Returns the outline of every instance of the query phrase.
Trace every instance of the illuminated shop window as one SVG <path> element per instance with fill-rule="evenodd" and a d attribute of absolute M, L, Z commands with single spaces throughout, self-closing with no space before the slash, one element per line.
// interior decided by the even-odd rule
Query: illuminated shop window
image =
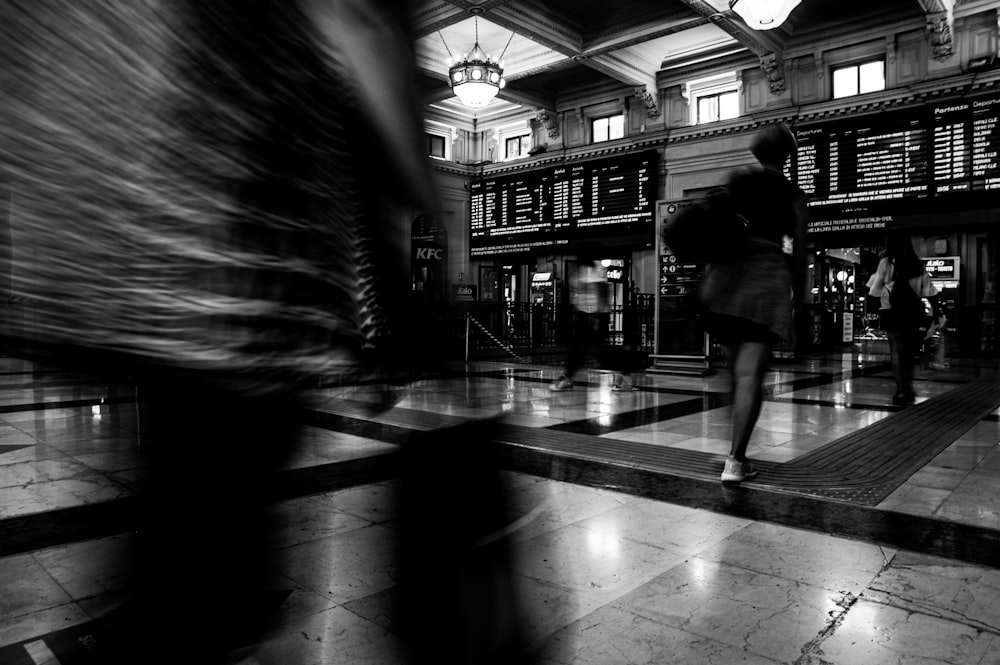
<path fill-rule="evenodd" d="M 530 135 L 523 135 L 507 138 L 505 142 L 505 159 L 513 159 L 527 155 L 530 148 Z"/>
<path fill-rule="evenodd" d="M 610 140 L 619 139 L 624 137 L 624 115 L 620 114 L 599 118 L 592 120 L 592 142 L 596 143 Z"/>
<path fill-rule="evenodd" d="M 833 98 L 839 98 L 885 90 L 885 63 L 883 59 L 879 59 L 863 63 L 836 68 L 832 70 Z"/>

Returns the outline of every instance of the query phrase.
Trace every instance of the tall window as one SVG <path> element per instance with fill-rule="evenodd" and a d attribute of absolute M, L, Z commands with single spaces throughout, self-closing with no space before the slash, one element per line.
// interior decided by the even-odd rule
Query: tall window
<path fill-rule="evenodd" d="M 610 140 L 619 139 L 624 137 L 624 114 L 616 115 L 593 119 L 592 122 L 592 143 L 601 142 Z"/>
<path fill-rule="evenodd" d="M 511 159 L 527 155 L 530 148 L 530 135 L 521 135 L 507 138 L 505 142 L 505 159 Z"/>
<path fill-rule="evenodd" d="M 835 68 L 832 72 L 833 98 L 839 98 L 879 91 L 885 89 L 885 62 L 882 58 L 858 64 Z"/>
<path fill-rule="evenodd" d="M 719 93 L 706 95 L 697 97 L 697 116 L 696 123 L 700 124 L 735 118 L 739 115 L 737 91 L 728 91 Z"/>
<path fill-rule="evenodd" d="M 703 78 L 690 81 L 685 84 L 685 97 L 689 100 L 690 124 L 701 124 L 736 118 L 740 115 L 740 80 L 736 72 L 727 72 Z"/>
<path fill-rule="evenodd" d="M 428 154 L 433 157 L 444 159 L 446 158 L 446 150 L 445 137 L 440 135 L 426 133 L 428 148 Z"/>

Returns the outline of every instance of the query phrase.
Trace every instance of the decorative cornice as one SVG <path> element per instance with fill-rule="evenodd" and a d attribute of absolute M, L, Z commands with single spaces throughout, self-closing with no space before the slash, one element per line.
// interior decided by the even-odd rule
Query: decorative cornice
<path fill-rule="evenodd" d="M 652 131 L 635 137 L 548 152 L 521 162 L 498 165 L 460 166 L 449 171 L 470 176 L 491 175 L 533 170 L 547 166 L 597 158 L 610 155 L 637 152 L 728 136 L 735 136 L 754 132 L 762 127 L 779 122 L 791 126 L 862 114 L 866 115 L 905 108 L 936 101 L 948 101 L 972 94 L 1000 88 L 1000 71 L 988 77 L 963 75 L 940 87 L 911 88 L 901 95 L 871 99 L 852 104 L 843 104 L 841 100 L 836 107 L 825 102 L 805 110 L 800 107 L 777 109 L 724 122 Z M 434 162 L 438 170 L 446 170 L 440 162 Z"/>

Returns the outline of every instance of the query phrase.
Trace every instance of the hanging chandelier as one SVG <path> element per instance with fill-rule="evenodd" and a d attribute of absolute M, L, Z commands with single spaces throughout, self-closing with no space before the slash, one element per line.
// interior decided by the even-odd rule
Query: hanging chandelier
<path fill-rule="evenodd" d="M 737 13 L 746 23 L 751 28 L 757 30 L 767 30 L 776 28 L 784 22 L 795 7 L 800 4 L 801 0 L 730 0 L 729 8 Z"/>
<path fill-rule="evenodd" d="M 454 93 L 466 107 L 476 108 L 486 106 L 506 84 L 503 74 L 503 64 L 501 59 L 506 51 L 506 46 L 498 59 L 494 60 L 481 49 L 478 40 L 478 18 L 477 16 L 475 42 L 473 48 L 461 60 L 453 63 L 452 55 L 442 36 L 441 38 L 449 55 L 449 82 Z M 511 43 L 508 39 L 507 47 Z"/>

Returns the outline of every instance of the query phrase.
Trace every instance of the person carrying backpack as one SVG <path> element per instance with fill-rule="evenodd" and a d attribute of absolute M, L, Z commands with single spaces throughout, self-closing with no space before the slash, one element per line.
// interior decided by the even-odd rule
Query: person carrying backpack
<path fill-rule="evenodd" d="M 880 298 L 880 327 L 887 332 L 892 367 L 896 385 L 896 392 L 892 399 L 894 405 L 914 404 L 916 397 L 913 384 L 915 357 L 922 339 L 921 325 L 926 322 L 925 297 L 931 303 L 934 320 L 940 320 L 941 314 L 938 292 L 913 248 L 910 237 L 897 231 L 888 235 L 885 253 L 867 285 L 871 296 Z"/>
<path fill-rule="evenodd" d="M 758 473 L 745 454 L 760 412 L 763 398 L 763 383 L 774 345 L 794 342 L 793 311 L 801 299 L 805 271 L 804 236 L 808 218 L 805 193 L 784 176 L 783 166 L 796 149 L 796 138 L 785 125 L 772 125 L 755 136 L 749 149 L 760 165 L 735 172 L 727 179 L 725 190 L 729 206 L 746 220 L 746 240 L 742 251 L 726 258 L 712 259 L 699 286 L 699 299 L 705 328 L 725 349 L 731 373 L 732 401 L 732 435 L 730 453 L 725 462 L 720 481 L 730 483 L 752 478 Z M 732 214 L 721 210 L 715 214 Z"/>

